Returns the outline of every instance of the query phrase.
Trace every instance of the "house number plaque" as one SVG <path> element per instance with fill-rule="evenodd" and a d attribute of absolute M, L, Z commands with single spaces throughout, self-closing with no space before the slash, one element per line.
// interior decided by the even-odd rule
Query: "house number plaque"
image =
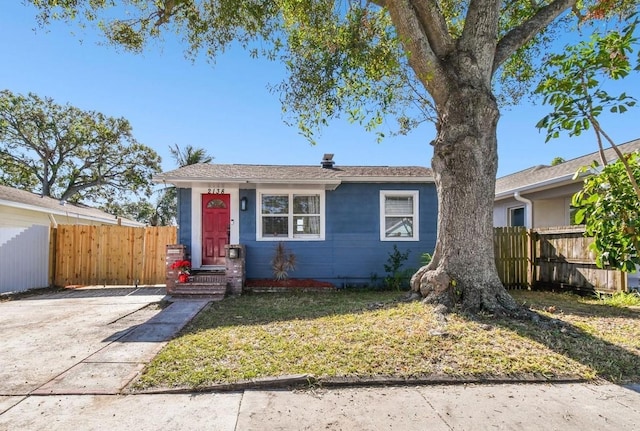
<path fill-rule="evenodd" d="M 212 188 L 208 188 L 208 194 L 224 194 L 225 192 L 224 188 L 222 187 L 214 187 Z"/>

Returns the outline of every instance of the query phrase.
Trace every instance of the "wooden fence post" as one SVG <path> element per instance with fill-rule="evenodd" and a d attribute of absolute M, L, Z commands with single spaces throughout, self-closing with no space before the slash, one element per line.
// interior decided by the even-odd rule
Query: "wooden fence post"
<path fill-rule="evenodd" d="M 536 260 L 535 251 L 536 250 L 535 245 L 536 235 L 533 229 L 528 229 L 527 234 L 527 240 L 528 267 L 527 280 L 528 288 L 532 289 L 534 284 L 535 278 L 535 258 Z"/>
<path fill-rule="evenodd" d="M 56 268 L 56 262 L 57 240 L 57 227 L 50 225 L 49 242 L 49 264 L 48 279 L 49 287 L 55 286 Z"/>

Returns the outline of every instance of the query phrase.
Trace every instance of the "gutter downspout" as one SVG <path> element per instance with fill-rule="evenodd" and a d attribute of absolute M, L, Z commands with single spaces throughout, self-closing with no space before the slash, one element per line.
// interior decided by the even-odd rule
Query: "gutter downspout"
<path fill-rule="evenodd" d="M 519 192 L 515 191 L 513 196 L 516 200 L 525 204 L 525 227 L 531 230 L 532 226 L 532 209 L 533 205 L 532 201 L 521 196 Z"/>
<path fill-rule="evenodd" d="M 52 227 L 57 228 L 58 225 L 53 214 L 49 213 L 48 216 L 50 223 Z"/>

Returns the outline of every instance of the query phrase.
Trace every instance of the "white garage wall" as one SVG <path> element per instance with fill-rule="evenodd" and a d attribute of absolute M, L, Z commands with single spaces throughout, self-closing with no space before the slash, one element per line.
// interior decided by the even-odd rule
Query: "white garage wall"
<path fill-rule="evenodd" d="M 44 226 L 36 225 L 21 229 L 0 227 L 0 293 L 25 291 L 34 288 L 47 287 L 49 284 L 48 280 L 49 266 L 49 226 Z"/>

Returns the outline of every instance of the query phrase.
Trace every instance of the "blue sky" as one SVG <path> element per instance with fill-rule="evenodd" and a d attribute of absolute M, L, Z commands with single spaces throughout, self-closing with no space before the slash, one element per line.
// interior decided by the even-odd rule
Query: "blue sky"
<path fill-rule="evenodd" d="M 416 165 L 429 166 L 432 153 L 429 143 L 435 136 L 434 125 L 424 124 L 409 135 L 389 138 L 377 144 L 375 135 L 345 121 L 336 121 L 323 131 L 315 146 L 310 145 L 295 127 L 284 125 L 278 95 L 270 93 L 266 86 L 281 82 L 285 70 L 277 63 L 252 59 L 242 49 L 231 50 L 218 58 L 215 64 L 200 60 L 194 63 L 185 59 L 182 47 L 167 38 L 166 44 L 153 46 L 139 56 L 97 43 L 101 39 L 93 30 L 57 22 L 46 29 L 37 28 L 34 9 L 16 2 L 7 2 L 0 17 L 0 37 L 3 60 L 0 70 L 0 88 L 23 94 L 30 92 L 53 98 L 59 104 L 69 103 L 81 109 L 98 111 L 110 116 L 127 118 L 131 123 L 136 140 L 157 150 L 163 160 L 163 170 L 169 170 L 175 167 L 168 150 L 170 145 L 202 147 L 215 157 L 214 163 L 319 164 L 324 153 L 333 153 L 337 165 Z M 499 177 L 538 164 L 548 164 L 556 156 L 570 159 L 597 150 L 591 130 L 578 137 L 565 136 L 545 144 L 545 135 L 534 126 L 550 109 L 523 101 L 520 106 L 503 109 L 498 129 L 499 151 Z M 640 137 L 639 110 L 635 108 L 624 115 L 603 116 L 601 120 L 606 131 L 620 144 Z M 640 99 L 640 76 L 637 72 L 622 83 L 627 93 Z"/>

